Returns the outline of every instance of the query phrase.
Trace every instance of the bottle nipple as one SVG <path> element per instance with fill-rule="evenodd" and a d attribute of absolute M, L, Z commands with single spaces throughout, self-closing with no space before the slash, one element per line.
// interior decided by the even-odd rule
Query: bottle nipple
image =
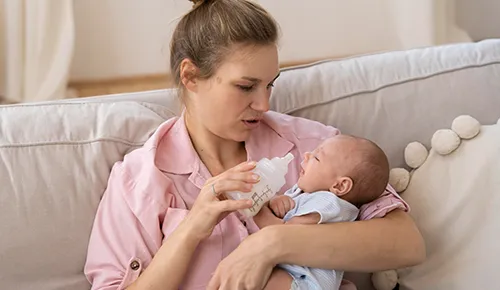
<path fill-rule="evenodd" d="M 288 168 L 290 161 L 294 159 L 294 155 L 291 153 L 289 153 L 283 157 L 278 157 L 274 158 L 271 161 L 275 169 L 273 169 L 278 171 L 276 172 L 279 172 L 284 175 L 288 170 Z"/>
<path fill-rule="evenodd" d="M 288 153 L 287 155 L 282 158 L 282 160 L 284 160 L 285 161 L 287 165 L 294 159 L 294 155 L 292 153 Z"/>

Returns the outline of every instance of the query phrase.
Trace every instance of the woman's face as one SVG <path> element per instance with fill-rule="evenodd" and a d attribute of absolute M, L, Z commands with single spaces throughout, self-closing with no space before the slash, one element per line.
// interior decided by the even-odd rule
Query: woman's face
<path fill-rule="evenodd" d="M 269 111 L 269 99 L 274 82 L 279 73 L 279 67 L 277 47 L 273 44 L 263 46 L 235 45 L 231 48 L 230 53 L 211 78 L 207 79 L 197 79 L 194 90 L 189 96 L 187 105 L 190 117 L 201 126 L 205 127 L 209 132 L 223 139 L 241 142 L 247 140 L 252 130 L 258 127 L 264 112 Z"/>

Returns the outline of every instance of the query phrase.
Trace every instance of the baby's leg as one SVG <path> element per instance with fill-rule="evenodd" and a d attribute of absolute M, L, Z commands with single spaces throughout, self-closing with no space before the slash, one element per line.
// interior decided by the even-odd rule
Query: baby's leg
<path fill-rule="evenodd" d="M 264 290 L 290 290 L 292 285 L 293 279 L 286 271 L 280 268 L 275 268 L 272 273 Z"/>

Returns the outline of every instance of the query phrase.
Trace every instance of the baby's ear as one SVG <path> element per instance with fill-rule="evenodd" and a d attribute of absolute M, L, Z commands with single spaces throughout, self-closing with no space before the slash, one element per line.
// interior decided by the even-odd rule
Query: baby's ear
<path fill-rule="evenodd" d="M 347 177 L 339 177 L 335 182 L 335 183 L 331 186 L 330 191 L 334 193 L 339 197 L 344 195 L 350 192 L 353 186 L 353 182 L 351 178 Z"/>

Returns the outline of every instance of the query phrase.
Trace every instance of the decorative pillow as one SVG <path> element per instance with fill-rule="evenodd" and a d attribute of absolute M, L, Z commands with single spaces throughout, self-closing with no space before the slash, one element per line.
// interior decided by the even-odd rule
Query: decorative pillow
<path fill-rule="evenodd" d="M 411 173 L 401 168 L 391 170 L 391 182 L 413 209 L 410 213 L 420 230 L 425 240 L 427 253 L 427 258 L 422 264 L 397 271 L 387 271 L 373 274 L 372 279 L 375 287 L 379 290 L 393 289 L 396 283 L 400 283 L 400 289 L 452 290 L 491 289 L 498 287 L 498 273 L 497 268 L 500 256 L 500 247 L 497 243 L 500 239 L 500 121 L 494 125 L 480 125 L 478 121 L 469 116 L 460 116 L 454 120 L 451 129 L 438 130 L 432 137 L 430 153 L 419 143 L 410 143 L 405 150 L 405 161 L 412 169 Z"/>

